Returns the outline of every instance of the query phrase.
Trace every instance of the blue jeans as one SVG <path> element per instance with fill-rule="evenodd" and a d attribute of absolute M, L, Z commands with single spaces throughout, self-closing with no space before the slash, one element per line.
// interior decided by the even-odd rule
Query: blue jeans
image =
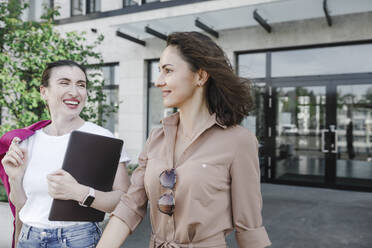
<path fill-rule="evenodd" d="M 23 224 L 19 237 L 18 244 L 17 248 L 33 248 L 37 247 L 54 248 L 95 248 L 101 236 L 102 232 L 100 228 L 97 223 L 89 222 L 90 223 L 75 225 L 63 228 L 48 229 L 38 228 L 30 226 Z"/>

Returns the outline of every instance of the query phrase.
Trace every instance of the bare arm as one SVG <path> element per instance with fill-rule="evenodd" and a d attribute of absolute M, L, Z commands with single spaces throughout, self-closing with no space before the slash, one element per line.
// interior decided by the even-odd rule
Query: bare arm
<path fill-rule="evenodd" d="M 12 142 L 7 153 L 3 158 L 2 162 L 4 169 L 8 176 L 10 188 L 9 200 L 12 202 L 16 209 L 15 224 L 15 242 L 17 245 L 18 238 L 22 227 L 22 223 L 19 218 L 19 212 L 22 208 L 26 202 L 27 198 L 25 192 L 23 188 L 23 179 L 26 167 L 27 155 L 27 151 L 19 146 L 20 138 L 15 137 Z"/>
<path fill-rule="evenodd" d="M 18 242 L 20 231 L 21 233 L 21 229 L 23 224 L 19 217 L 19 211 L 21 210 L 16 209 L 15 227 L 15 241 L 16 247 Z"/>
<path fill-rule="evenodd" d="M 9 196 L 9 200 L 14 204 L 16 209 L 15 224 L 15 231 L 14 229 L 15 235 L 15 244 L 19 243 L 18 242 L 19 235 L 23 224 L 20 219 L 19 217 L 19 213 L 22 208 L 24 205 L 27 199 L 24 190 L 22 186 L 22 182 L 17 182 L 17 180 L 11 179 L 9 181 L 11 189 L 11 192 Z"/>
<path fill-rule="evenodd" d="M 128 225 L 119 218 L 113 215 L 110 219 L 98 244 L 96 247 L 99 248 L 106 248 L 115 247 L 119 248 L 121 245 L 126 239 L 129 236 L 130 232 Z"/>
<path fill-rule="evenodd" d="M 49 193 L 52 197 L 56 199 L 67 200 L 71 199 L 76 201 L 81 202 L 89 192 L 89 187 L 78 183 L 70 174 L 63 170 L 59 170 L 54 173 L 48 175 L 48 179 Z M 129 179 L 125 163 L 120 163 L 118 167 L 113 186 L 113 191 L 106 192 L 95 190 L 95 199 L 92 204 L 91 207 L 107 213 L 111 213 L 115 208 L 119 201 L 122 194 L 128 190 L 129 184 Z"/>
<path fill-rule="evenodd" d="M 25 192 L 23 188 L 23 179 L 25 172 L 27 162 L 27 151 L 19 146 L 20 139 L 16 136 L 12 141 L 7 153 L 1 161 L 4 169 L 8 177 L 10 187 L 10 191 L 9 200 L 17 207 L 15 208 L 21 209 L 25 203 L 27 199 Z"/>
<path fill-rule="evenodd" d="M 111 213 L 113 211 L 120 200 L 121 195 L 128 190 L 130 184 L 130 180 L 127 171 L 125 163 L 120 163 L 118 167 L 113 186 L 113 191 L 109 192 L 104 192 L 95 190 L 95 199 L 92 204 L 91 207 L 107 213 Z M 80 200 L 78 201 L 82 201 L 90 189 L 87 186 L 81 185 L 82 191 L 80 195 L 79 194 Z"/>
<path fill-rule="evenodd" d="M 24 205 L 27 199 L 25 192 L 23 188 L 22 181 L 23 183 L 23 178 L 9 178 L 10 190 L 9 199 L 13 204 L 16 208 L 16 209 L 20 211 L 20 210 Z"/>

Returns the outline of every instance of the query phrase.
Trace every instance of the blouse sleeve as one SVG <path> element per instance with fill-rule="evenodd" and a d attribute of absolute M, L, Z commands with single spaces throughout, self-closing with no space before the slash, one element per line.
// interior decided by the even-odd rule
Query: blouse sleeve
<path fill-rule="evenodd" d="M 260 188 L 260 172 L 258 156 L 258 143 L 256 137 L 249 132 L 248 135 L 239 135 L 236 153 L 230 168 L 231 182 L 231 194 L 233 221 L 236 232 L 236 239 L 240 247 L 249 248 L 262 248 L 271 245 L 269 238 L 265 229 L 262 225 L 262 217 L 261 213 L 262 209 L 262 198 Z"/>
<path fill-rule="evenodd" d="M 144 182 L 144 178 L 147 162 L 147 153 L 152 133 L 152 130 L 143 150 L 140 154 L 138 160 L 138 166 L 136 170 L 132 173 L 131 180 L 131 184 L 127 192 L 122 195 L 120 201 L 116 207 L 112 214 L 116 216 L 126 223 L 132 232 L 133 232 L 138 225 L 142 220 L 146 213 L 147 207 L 147 196 L 145 190 Z"/>

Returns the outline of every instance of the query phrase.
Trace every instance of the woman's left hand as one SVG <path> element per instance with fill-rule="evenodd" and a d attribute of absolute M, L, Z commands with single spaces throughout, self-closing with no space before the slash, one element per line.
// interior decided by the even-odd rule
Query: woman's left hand
<path fill-rule="evenodd" d="M 81 201 L 81 198 L 85 195 L 84 191 L 90 191 L 86 186 L 79 184 L 73 176 L 64 170 L 60 169 L 52 173 L 47 176 L 48 188 L 48 192 L 51 197 L 55 199 L 66 200 L 72 200 Z"/>

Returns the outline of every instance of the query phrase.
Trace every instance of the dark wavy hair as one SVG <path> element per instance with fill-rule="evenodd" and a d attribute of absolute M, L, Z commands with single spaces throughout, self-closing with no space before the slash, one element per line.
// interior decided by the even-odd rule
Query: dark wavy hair
<path fill-rule="evenodd" d="M 42 74 L 41 84 L 42 86 L 47 87 L 49 86 L 49 81 L 52 69 L 58 67 L 64 66 L 77 67 L 83 71 L 87 81 L 87 75 L 85 67 L 84 67 L 76 62 L 71 60 L 61 60 L 53 62 L 47 64 Z"/>
<path fill-rule="evenodd" d="M 167 39 L 167 46 L 174 46 L 178 48 L 183 59 L 189 64 L 191 71 L 196 72 L 200 69 L 204 70 L 209 74 L 209 78 L 205 86 L 205 96 L 207 100 L 207 106 L 210 114 L 216 113 L 217 120 L 221 125 L 231 126 L 239 124 L 253 107 L 253 102 L 251 94 L 251 83 L 248 79 L 237 76 L 234 72 L 230 62 L 224 52 L 212 39 L 205 35 L 198 32 L 176 32 L 170 34 Z"/>

